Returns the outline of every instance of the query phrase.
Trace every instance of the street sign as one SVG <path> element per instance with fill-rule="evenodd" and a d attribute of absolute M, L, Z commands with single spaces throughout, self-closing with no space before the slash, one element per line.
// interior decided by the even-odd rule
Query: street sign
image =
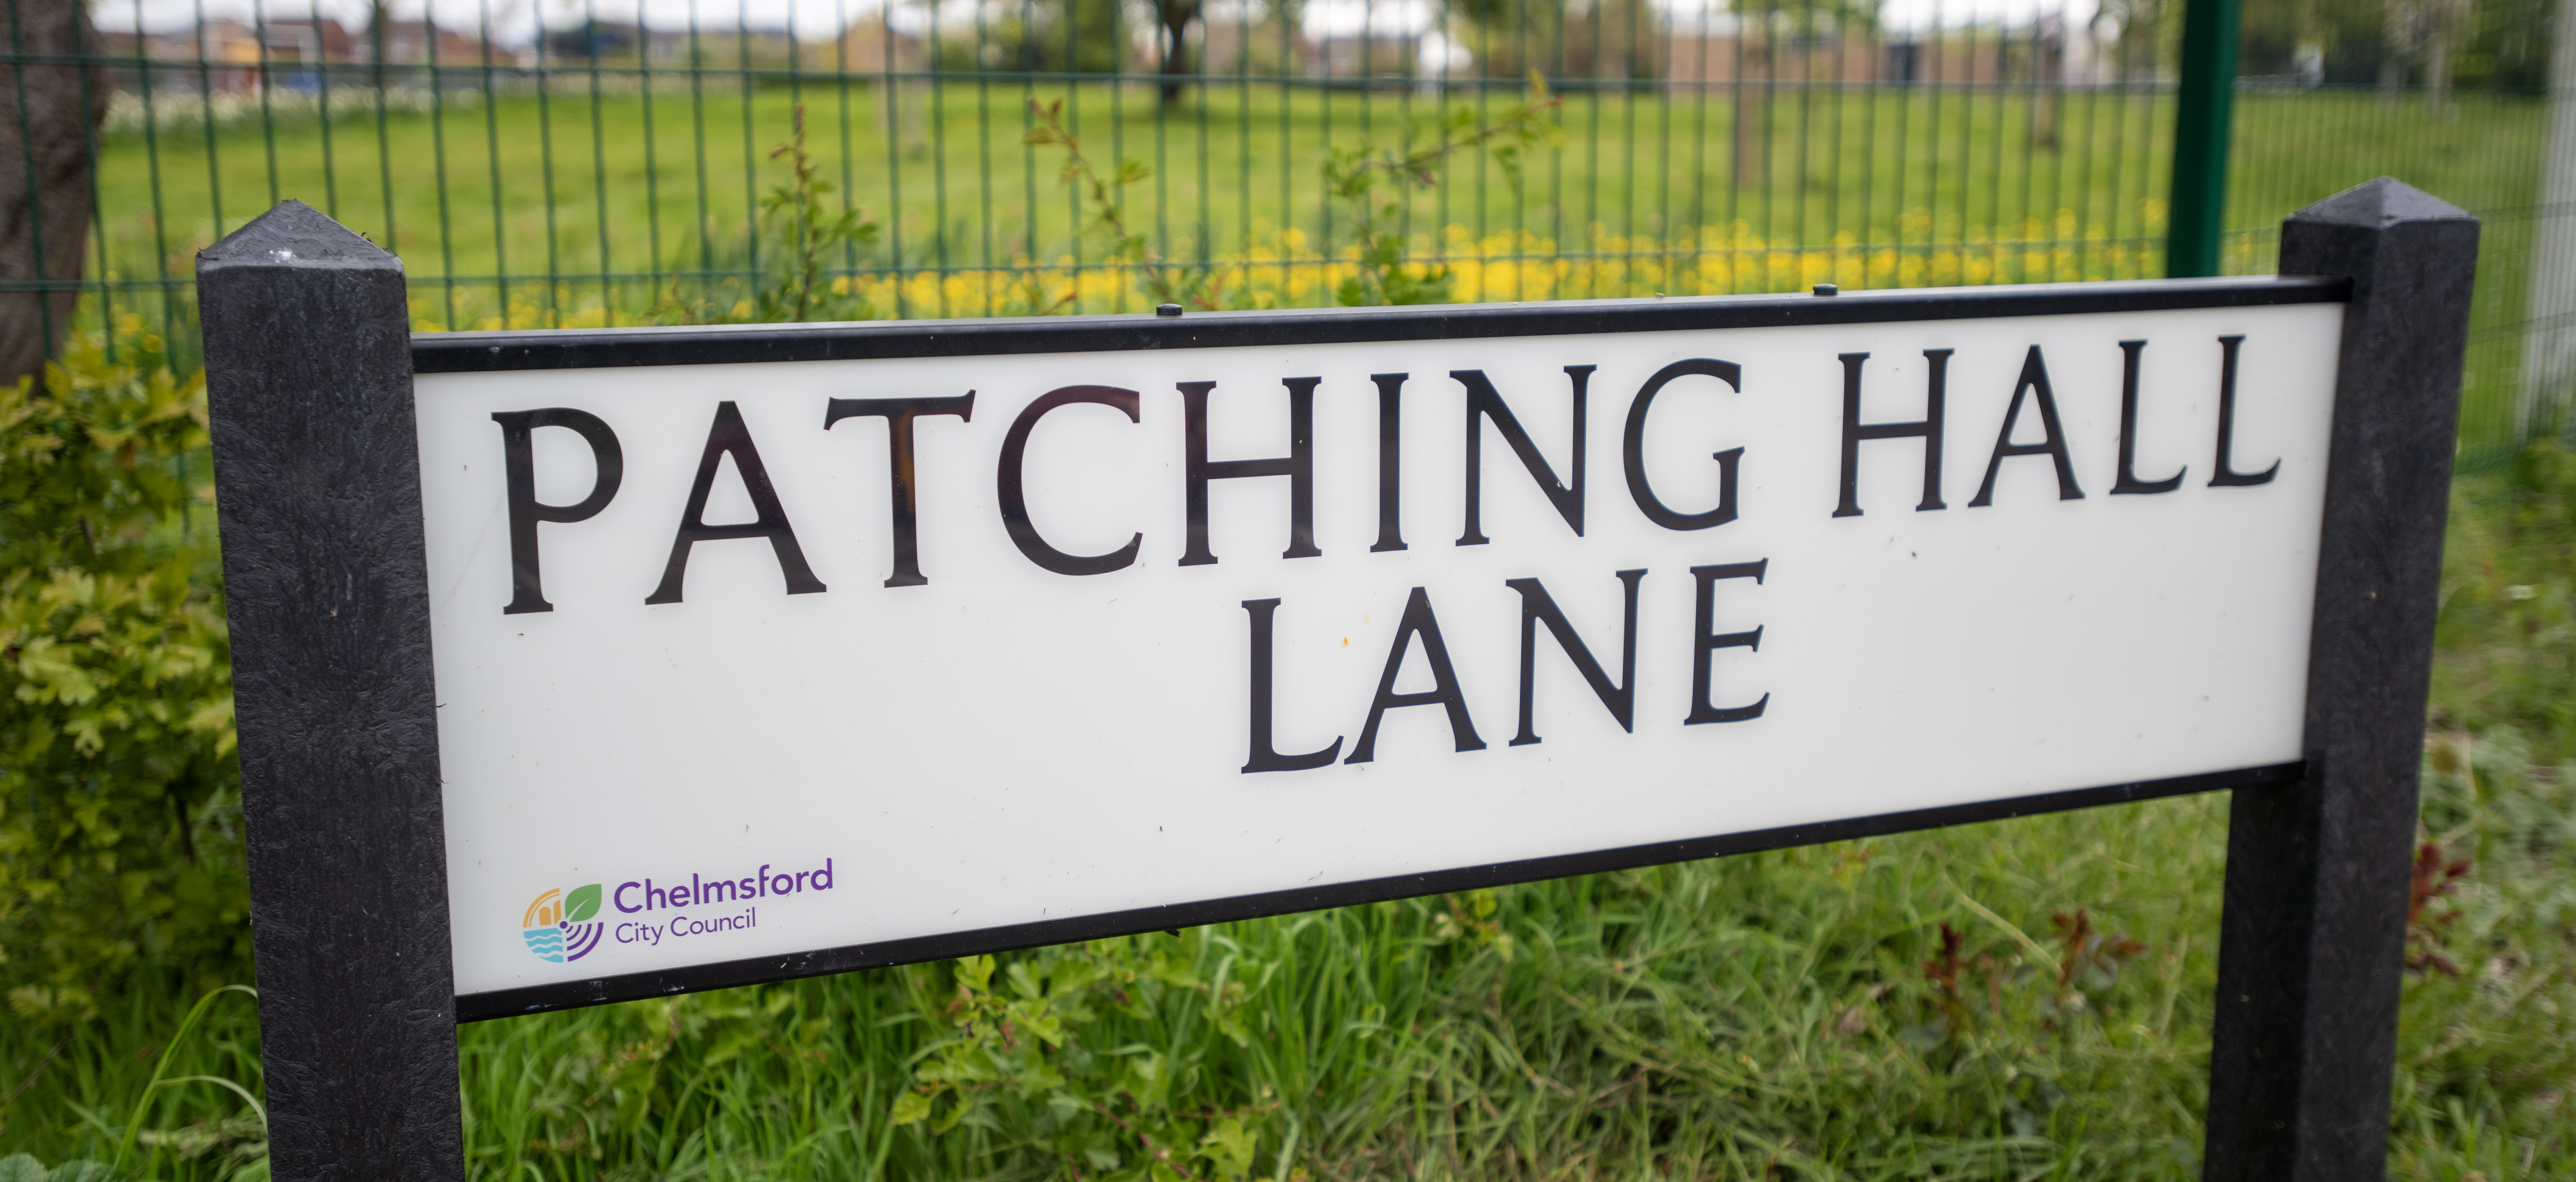
<path fill-rule="evenodd" d="M 2132 795 L 2253 782 L 2297 763 L 2343 290 L 2335 281 L 2272 279 L 2010 290 L 2008 306 L 1949 290 L 1631 305 L 1632 331 L 1576 331 L 1601 305 L 1415 312 L 1411 339 L 1350 339 L 1384 314 L 1231 314 L 1145 322 L 1163 338 L 1142 350 L 1114 331 L 1005 354 L 919 356 L 938 336 L 915 325 L 840 330 L 868 358 L 622 365 L 617 337 L 425 336 L 415 380 L 457 987 L 469 1016 L 778 976 L 773 961 L 923 938 L 1010 945 L 1420 892 L 1465 873 L 1507 878 L 1673 858 L 1668 846 L 2116 786 Z"/>
<path fill-rule="evenodd" d="M 2386 178 L 2289 218 L 2277 277 L 1781 296 L 956 322 L 411 334 L 400 261 L 298 203 L 285 203 L 201 254 L 199 268 L 232 638 L 275 1175 L 461 1178 L 455 1022 L 2207 790 L 2234 792 L 2205 1168 L 2211 1179 L 2376 1177 L 2388 1106 L 2425 692 L 2477 222 Z"/>

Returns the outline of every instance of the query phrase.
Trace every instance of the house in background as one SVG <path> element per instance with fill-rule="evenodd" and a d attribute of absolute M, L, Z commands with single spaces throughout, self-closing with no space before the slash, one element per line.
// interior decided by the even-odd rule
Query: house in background
<path fill-rule="evenodd" d="M 1213 75 L 1243 75 L 1263 77 L 1306 73 L 1307 64 L 1317 58 L 1316 50 L 1301 27 L 1293 22 L 1283 26 L 1275 17 L 1275 5 L 1254 0 L 1203 0 L 1199 29 L 1202 40 L 1198 59 L 1201 72 Z"/>
<path fill-rule="evenodd" d="M 386 22 L 381 37 L 365 26 L 352 28 L 334 20 L 287 19 L 250 22 L 226 18 L 166 33 L 103 33 L 101 54 L 112 59 L 145 59 L 157 64 L 148 73 L 157 92 L 257 95 L 268 89 L 308 93 L 319 89 L 327 78 L 344 85 L 373 82 L 366 72 L 321 68 L 376 64 L 381 44 L 383 65 L 403 67 L 397 83 L 425 83 L 425 66 L 479 68 L 484 62 L 484 42 L 470 33 L 420 22 Z M 133 89 L 147 70 L 117 70 L 119 88 Z M 495 63 L 516 65 L 518 52 L 494 50 Z"/>
<path fill-rule="evenodd" d="M 1857 25 L 1845 31 L 1822 19 L 1802 27 L 1787 14 L 1740 16 L 1730 12 L 1673 13 L 1668 19 L 1663 78 L 1667 92 L 1678 95 L 1742 83 L 1990 84 L 1999 82 L 2084 87 L 2117 81 L 2091 27 L 2051 14 L 2022 25 L 1919 30 L 1887 30 Z"/>
<path fill-rule="evenodd" d="M 930 69 L 925 20 L 919 22 L 925 28 L 912 28 L 907 13 L 885 12 L 852 21 L 836 47 L 810 55 L 819 58 L 829 55 L 828 67 L 841 70 L 843 60 L 850 74 L 917 74 Z"/>
<path fill-rule="evenodd" d="M 1431 0 L 1305 0 L 1298 22 L 1306 50 L 1304 74 L 1334 78 L 1430 78 L 1465 75 L 1473 58 L 1442 29 L 1439 12 Z"/>
<path fill-rule="evenodd" d="M 382 62 L 387 65 L 426 65 L 434 62 L 443 67 L 481 64 L 484 52 L 483 41 L 456 29 L 417 21 L 388 21 L 379 35 L 371 30 L 354 34 L 359 62 L 375 62 L 381 46 Z M 495 61 L 512 60 L 496 52 Z"/>

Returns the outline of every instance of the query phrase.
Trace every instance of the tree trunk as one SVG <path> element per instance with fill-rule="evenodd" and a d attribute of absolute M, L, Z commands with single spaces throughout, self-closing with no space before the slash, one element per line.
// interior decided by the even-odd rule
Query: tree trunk
<path fill-rule="evenodd" d="M 1186 36 L 1189 25 L 1199 16 L 1199 0 L 1161 0 L 1157 7 L 1163 34 L 1163 46 L 1158 67 L 1163 79 L 1160 85 L 1160 102 L 1167 108 L 1177 105 L 1182 99 L 1184 87 L 1182 80 L 1188 73 L 1186 58 Z"/>
<path fill-rule="evenodd" d="M 2387 26 L 2378 80 L 2379 95 L 2383 105 L 2396 103 L 2406 76 L 2407 34 L 2400 26 L 2402 15 L 2397 5 L 2393 3 L 2387 5 Z"/>
<path fill-rule="evenodd" d="M 2560 0 L 2547 92 L 2548 122 L 2542 165 L 2536 245 L 2530 260 L 2526 320 L 2532 327 L 2525 336 L 2517 425 L 2525 437 L 2541 431 L 2565 432 L 2570 428 L 2568 407 L 2576 398 L 2576 0 Z"/>
<path fill-rule="evenodd" d="M 2438 114 L 2446 108 L 2451 82 L 2451 49 L 2449 31 L 2444 28 L 2437 31 L 2426 40 L 2426 97 L 2428 109 Z"/>
<path fill-rule="evenodd" d="M 24 58 L 97 54 L 97 36 L 78 0 L 10 0 L 9 56 L 0 78 L 0 281 L 71 283 L 81 279 L 93 199 L 90 148 L 107 107 L 108 89 L 104 71 L 96 67 L 27 63 Z M 0 383 L 39 373 L 70 322 L 80 293 L 67 288 L 42 293 L 21 290 L 0 292 Z"/>
<path fill-rule="evenodd" d="M 2033 45 L 2034 87 L 2031 138 L 2034 149 L 2053 151 L 2059 147 L 2060 110 L 2064 92 L 2065 40 L 2064 33 L 2041 30 L 2034 35 Z"/>
<path fill-rule="evenodd" d="M 913 76 L 936 64 L 925 61 L 919 46 L 893 28 L 894 3 L 884 5 L 879 14 L 882 54 L 864 63 L 853 63 L 879 75 L 879 106 L 887 142 L 906 156 L 918 156 L 927 150 L 927 117 L 930 93 L 928 83 Z"/>
<path fill-rule="evenodd" d="M 1767 23 L 1761 30 L 1758 44 L 1746 45 L 1747 38 L 1739 32 L 1733 108 L 1733 173 L 1731 182 L 1739 192 L 1749 184 L 1767 184 L 1769 177 L 1766 135 L 1771 114 L 1772 44 Z M 1753 20 L 1749 17 L 1739 28 L 1750 28 Z"/>

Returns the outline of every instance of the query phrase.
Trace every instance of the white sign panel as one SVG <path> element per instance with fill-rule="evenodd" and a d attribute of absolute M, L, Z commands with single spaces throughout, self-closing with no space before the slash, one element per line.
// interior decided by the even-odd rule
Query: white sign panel
<path fill-rule="evenodd" d="M 2341 304 L 2287 304 L 2005 318 L 1245 347 L 422 374 L 417 393 L 458 993 L 477 994 L 2296 762 Z"/>

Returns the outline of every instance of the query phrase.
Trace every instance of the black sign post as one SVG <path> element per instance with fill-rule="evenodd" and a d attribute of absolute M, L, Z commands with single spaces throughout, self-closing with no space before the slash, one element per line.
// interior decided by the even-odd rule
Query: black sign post
<path fill-rule="evenodd" d="M 1406 310 L 1322 319 L 1296 312 L 1230 322 L 1245 344 L 1289 343 L 1316 324 L 1348 341 L 1636 330 L 2036 315 L 2345 300 L 2307 687 L 2304 762 L 2006 800 L 1012 927 L 724 965 L 694 976 L 644 974 L 525 990 L 545 1008 L 1134 932 L 1432 891 L 1950 824 L 2223 787 L 2234 789 L 2206 1159 L 2208 1179 L 2377 1180 L 2383 1173 L 2422 722 L 2478 223 L 2459 210 L 2385 177 L 2300 212 L 2283 226 L 2282 273 L 2319 278 L 2105 286 L 2094 299 L 2059 289 L 1916 295 L 1871 306 L 1862 299 Z M 301 1179 L 462 1179 L 455 992 L 414 379 L 416 347 L 458 363 L 459 338 L 411 340 L 400 260 L 291 200 L 200 254 L 199 273 L 232 633 L 274 1176 Z M 725 332 L 620 333 L 527 347 L 577 365 L 582 349 L 615 350 L 620 365 L 870 356 L 892 337 L 820 326 Z M 902 356 L 1199 346 L 1197 324 L 1147 317 L 1130 327 L 1100 318 L 914 329 Z M 2218 486 L 2266 479 L 2226 468 L 2229 411 L 2221 409 Z M 496 342 L 493 364 L 528 367 Z"/>
<path fill-rule="evenodd" d="M 200 254 L 198 270 L 231 636 L 273 1177 L 280 1179 L 429 1180 L 464 1177 L 447 876 L 406 292 L 401 260 L 300 203 L 286 202 Z"/>
<path fill-rule="evenodd" d="M 2306 703 L 2305 778 L 2291 786 L 2238 790 L 2232 800 L 2205 1162 L 2209 1182 L 2378 1180 L 2384 1168 L 2419 775 L 2446 512 L 2479 224 L 2462 210 L 2385 177 L 2305 209 L 2284 222 L 2279 266 L 2284 273 L 2350 276 L 2353 282 L 2342 338 Z"/>

